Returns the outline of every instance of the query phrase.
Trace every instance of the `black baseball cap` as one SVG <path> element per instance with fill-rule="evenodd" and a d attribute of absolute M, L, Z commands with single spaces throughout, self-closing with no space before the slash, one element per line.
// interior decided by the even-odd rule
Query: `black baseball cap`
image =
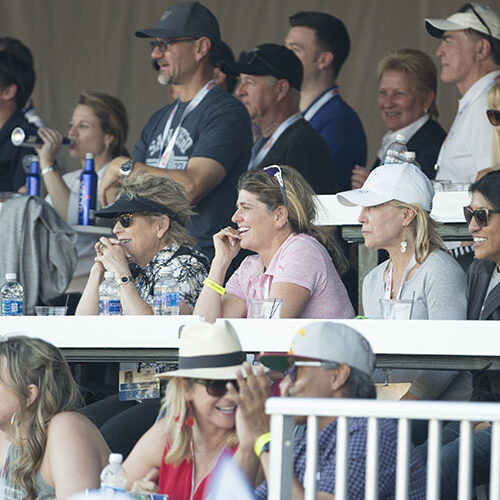
<path fill-rule="evenodd" d="M 163 13 L 156 27 L 147 29 L 140 30 L 135 32 L 135 36 L 142 38 L 164 38 L 189 37 L 198 38 L 203 36 L 207 36 L 213 44 L 219 43 L 221 39 L 218 21 L 210 10 L 198 2 L 181 2 L 174 5 Z"/>
<path fill-rule="evenodd" d="M 288 80 L 291 86 L 300 91 L 303 75 L 303 68 L 300 59 L 295 55 L 293 51 L 282 45 L 268 43 L 259 45 L 250 52 L 242 52 L 237 62 L 233 63 L 226 61 L 221 64 L 221 70 L 227 74 L 240 75 L 241 73 L 255 75 L 270 75 L 280 79 L 284 79 Z"/>
<path fill-rule="evenodd" d="M 167 215 L 173 220 L 184 226 L 185 224 L 179 220 L 178 215 L 167 207 L 161 204 L 138 195 L 132 197 L 126 193 L 122 193 L 116 200 L 106 206 L 95 212 L 95 215 L 99 217 L 110 218 L 126 213 L 159 213 Z"/>

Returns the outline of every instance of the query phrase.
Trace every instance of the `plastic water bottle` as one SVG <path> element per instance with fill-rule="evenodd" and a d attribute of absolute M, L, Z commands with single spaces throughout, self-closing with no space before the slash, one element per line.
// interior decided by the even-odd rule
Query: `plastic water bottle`
<path fill-rule="evenodd" d="M 164 268 L 159 271 L 160 273 L 159 278 L 155 284 L 154 291 L 154 300 L 153 307 L 155 315 L 179 315 L 179 288 L 177 283 L 170 272 Z"/>
<path fill-rule="evenodd" d="M 125 492 L 127 480 L 127 476 L 125 471 L 122 466 L 123 457 L 122 454 L 116 453 L 111 453 L 109 456 L 109 463 L 103 470 L 100 476 L 100 482 L 101 480 L 100 488 L 101 492 L 110 493 L 121 492 Z"/>
<path fill-rule="evenodd" d="M 22 316 L 24 313 L 24 293 L 23 288 L 17 280 L 17 276 L 16 273 L 6 273 L 5 280 L 0 289 L 1 301 L 1 316 Z"/>
<path fill-rule="evenodd" d="M 26 178 L 26 191 L 29 195 L 36 196 L 40 196 L 40 167 L 39 160 L 38 156 L 34 155 L 31 158 L 31 162 L 30 171 Z"/>
<path fill-rule="evenodd" d="M 119 286 L 115 280 L 115 273 L 113 272 L 105 271 L 104 280 L 99 287 L 99 315 L 121 315 L 120 293 Z"/>
<path fill-rule="evenodd" d="M 416 153 L 412 151 L 408 151 L 404 153 L 406 163 L 412 164 L 421 170 L 423 169 L 416 159 Z"/>
<path fill-rule="evenodd" d="M 406 144 L 406 137 L 401 134 L 397 134 L 394 142 L 389 145 L 385 153 L 384 158 L 383 164 L 405 163 L 404 153 L 408 151 Z"/>
<path fill-rule="evenodd" d="M 78 216 L 78 225 L 95 225 L 95 214 L 97 198 L 97 176 L 94 165 L 94 153 L 86 153 L 84 169 L 80 177 L 79 207 Z"/>

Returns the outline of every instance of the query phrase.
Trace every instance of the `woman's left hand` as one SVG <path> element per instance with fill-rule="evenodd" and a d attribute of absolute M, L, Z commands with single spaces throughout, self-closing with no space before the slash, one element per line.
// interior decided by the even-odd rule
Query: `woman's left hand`
<path fill-rule="evenodd" d="M 96 251 L 97 255 L 94 261 L 101 263 L 107 271 L 114 272 L 116 277 L 124 275 L 129 275 L 130 273 L 127 255 L 124 249 L 120 244 L 119 240 L 112 238 L 101 237 L 98 244 L 96 246 Z"/>

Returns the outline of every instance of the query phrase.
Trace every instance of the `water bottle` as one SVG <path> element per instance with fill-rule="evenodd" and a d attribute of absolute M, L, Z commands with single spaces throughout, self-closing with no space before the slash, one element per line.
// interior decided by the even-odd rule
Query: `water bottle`
<path fill-rule="evenodd" d="M 405 163 L 404 153 L 408 151 L 406 144 L 406 137 L 401 134 L 397 134 L 395 141 L 390 144 L 385 152 L 383 164 Z"/>
<path fill-rule="evenodd" d="M 32 147 L 43 144 L 43 140 L 39 137 L 36 128 L 28 128 L 24 129 L 20 127 L 16 127 L 11 134 L 11 141 L 14 146 L 25 147 Z M 69 145 L 73 144 L 73 140 L 66 137 L 63 137 L 62 145 Z"/>
<path fill-rule="evenodd" d="M 16 273 L 7 273 L 5 276 L 5 280 L 0 289 L 1 301 L 1 316 L 22 316 L 24 313 L 23 301 L 24 303 L 24 293 L 23 288 L 17 280 L 17 276 Z"/>
<path fill-rule="evenodd" d="M 153 307 L 155 315 L 179 315 L 179 288 L 177 283 L 170 272 L 166 268 L 160 269 L 159 277 L 154 287 L 154 298 Z"/>
<path fill-rule="evenodd" d="M 123 459 L 122 454 L 116 453 L 111 453 L 109 456 L 109 463 L 103 470 L 100 476 L 100 491 L 106 493 L 125 492 L 127 480 L 127 476 L 122 464 Z"/>
<path fill-rule="evenodd" d="M 26 191 L 29 195 L 36 196 L 40 196 L 40 167 L 39 160 L 38 156 L 34 155 L 31 158 L 31 162 L 30 171 L 26 178 Z"/>
<path fill-rule="evenodd" d="M 404 155 L 406 163 L 412 164 L 418 168 L 418 169 L 422 170 L 421 166 L 417 160 L 416 159 L 416 153 L 412 151 L 408 151 L 404 153 Z"/>
<path fill-rule="evenodd" d="M 97 196 L 97 175 L 94 166 L 94 153 L 86 153 L 84 169 L 81 175 L 80 180 L 79 206 L 78 217 L 78 225 L 95 225 L 95 215 Z"/>
<path fill-rule="evenodd" d="M 121 315 L 120 294 L 119 286 L 115 279 L 115 273 L 113 272 L 105 271 L 104 280 L 99 287 L 99 315 Z"/>

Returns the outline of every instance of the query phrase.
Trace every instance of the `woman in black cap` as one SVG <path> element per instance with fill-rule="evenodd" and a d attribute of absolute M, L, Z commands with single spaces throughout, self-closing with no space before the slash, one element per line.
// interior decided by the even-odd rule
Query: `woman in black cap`
<path fill-rule="evenodd" d="M 77 315 L 96 315 L 99 311 L 99 287 L 106 271 L 115 272 L 115 279 L 120 283 L 120 298 L 122 314 L 152 315 L 154 286 L 163 269 L 167 269 L 176 281 L 179 288 L 179 304 L 180 314 L 191 314 L 202 286 L 203 280 L 207 273 L 207 259 L 194 249 L 195 240 L 187 231 L 185 226 L 189 223 L 192 211 L 183 188 L 172 179 L 146 174 L 125 181 L 118 197 L 114 202 L 96 213 L 99 217 L 114 217 L 116 222 L 113 228 L 116 238 L 102 237 L 96 245 L 96 261 L 91 270 L 88 281 L 76 312 Z M 130 268 L 132 262 L 137 266 L 137 275 L 133 277 Z"/>

